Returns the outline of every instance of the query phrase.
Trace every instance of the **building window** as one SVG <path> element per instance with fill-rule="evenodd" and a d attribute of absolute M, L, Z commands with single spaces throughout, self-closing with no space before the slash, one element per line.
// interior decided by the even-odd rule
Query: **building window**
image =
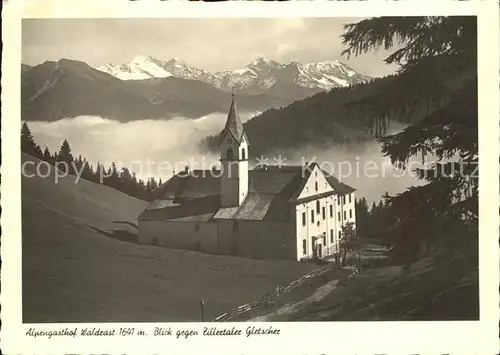
<path fill-rule="evenodd" d="M 311 222 L 314 223 L 314 212 L 315 211 L 311 210 Z"/>
<path fill-rule="evenodd" d="M 339 240 L 342 238 L 340 229 L 338 232 L 338 236 Z"/>
<path fill-rule="evenodd" d="M 350 209 L 349 212 L 349 218 L 352 218 L 352 209 Z"/>
<path fill-rule="evenodd" d="M 200 227 L 200 225 L 199 224 L 195 224 L 195 230 L 198 231 L 199 231 Z"/>
<path fill-rule="evenodd" d="M 326 242 L 326 233 L 323 233 L 323 244 L 325 247 L 327 243 Z"/>
<path fill-rule="evenodd" d="M 340 205 L 340 198 L 342 197 L 338 196 L 337 199 L 337 205 L 341 206 Z"/>
<path fill-rule="evenodd" d="M 333 245 L 334 241 L 334 231 L 332 228 L 330 231 L 330 241 Z"/>
<path fill-rule="evenodd" d="M 244 147 L 242 150 L 242 160 L 245 160 L 246 158 L 246 152 Z"/>
<path fill-rule="evenodd" d="M 307 240 L 305 239 L 303 239 L 302 244 L 303 255 L 306 255 L 307 253 Z"/>
<path fill-rule="evenodd" d="M 342 203 L 345 204 L 346 203 L 346 199 L 345 196 L 346 195 L 342 196 Z"/>
<path fill-rule="evenodd" d="M 349 203 L 351 203 L 351 194 L 349 194 Z"/>
<path fill-rule="evenodd" d="M 315 182 L 315 190 L 318 191 L 318 182 Z"/>
<path fill-rule="evenodd" d="M 347 219 L 347 215 L 345 210 L 344 213 L 344 220 Z"/>
<path fill-rule="evenodd" d="M 338 212 L 338 221 L 342 220 L 341 219 L 341 214 L 342 213 Z"/>
<path fill-rule="evenodd" d="M 303 212 L 302 215 L 302 225 L 305 226 L 306 224 L 306 212 Z"/>
<path fill-rule="evenodd" d="M 233 158 L 234 158 L 232 149 L 228 149 L 226 153 L 227 160 L 233 160 Z"/>
<path fill-rule="evenodd" d="M 228 140 L 228 144 L 232 144 L 232 140 L 230 137 Z"/>
<path fill-rule="evenodd" d="M 330 214 L 330 218 L 333 218 L 333 205 L 331 205 L 329 206 Z"/>
<path fill-rule="evenodd" d="M 326 218 L 326 208 L 324 207 L 322 207 L 322 215 L 324 221 Z"/>
<path fill-rule="evenodd" d="M 316 201 L 316 213 L 318 213 L 319 215 L 320 211 L 320 201 L 318 201 L 320 200 Z"/>

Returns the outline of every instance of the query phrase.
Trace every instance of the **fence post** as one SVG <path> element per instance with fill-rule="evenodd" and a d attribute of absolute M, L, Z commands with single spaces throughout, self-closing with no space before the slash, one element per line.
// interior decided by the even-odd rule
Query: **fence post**
<path fill-rule="evenodd" d="M 201 300 L 200 303 L 201 320 L 201 322 L 204 322 L 204 300 Z"/>

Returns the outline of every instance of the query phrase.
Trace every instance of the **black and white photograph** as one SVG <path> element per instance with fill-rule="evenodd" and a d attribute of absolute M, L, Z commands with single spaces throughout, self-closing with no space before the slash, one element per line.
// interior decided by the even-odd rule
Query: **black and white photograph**
<path fill-rule="evenodd" d="M 233 335 L 239 323 L 246 337 L 279 333 L 282 324 L 323 325 L 342 323 L 389 321 L 400 323 L 458 321 L 479 322 L 484 310 L 480 290 L 481 245 L 488 236 L 479 233 L 479 198 L 488 164 L 479 161 L 481 125 L 498 126 L 498 117 L 481 116 L 480 96 L 479 16 L 475 14 L 393 15 L 384 16 L 167 17 L 23 18 L 20 24 L 20 59 L 18 68 L 20 111 L 16 124 L 19 146 L 2 147 L 20 156 L 17 176 L 20 181 L 20 282 L 19 317 L 27 336 L 37 340 L 36 326 L 81 328 L 90 323 L 89 335 L 105 335 L 113 324 L 171 324 L 154 328 L 154 336 L 168 336 L 172 329 L 205 322 L 203 335 Z M 120 335 L 146 335 L 132 328 L 120 328 Z"/>
<path fill-rule="evenodd" d="M 478 320 L 478 133 L 476 17 L 412 17 L 272 19 L 77 19 L 23 20 L 22 125 L 23 320 L 27 322 L 248 321 L 423 320 Z"/>

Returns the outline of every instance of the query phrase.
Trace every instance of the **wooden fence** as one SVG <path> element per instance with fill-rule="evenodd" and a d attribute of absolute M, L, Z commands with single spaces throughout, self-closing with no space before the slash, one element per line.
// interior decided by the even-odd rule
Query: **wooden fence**
<path fill-rule="evenodd" d="M 316 269 L 304 275 L 300 278 L 293 281 L 285 287 L 278 286 L 275 292 L 266 295 L 260 300 L 245 304 L 240 306 L 213 319 L 213 322 L 217 322 L 226 321 L 232 318 L 255 309 L 264 308 L 268 308 L 274 305 L 278 296 L 283 293 L 289 292 L 295 288 L 301 285 L 308 280 L 325 272 L 335 267 L 334 265 L 327 265 Z"/>

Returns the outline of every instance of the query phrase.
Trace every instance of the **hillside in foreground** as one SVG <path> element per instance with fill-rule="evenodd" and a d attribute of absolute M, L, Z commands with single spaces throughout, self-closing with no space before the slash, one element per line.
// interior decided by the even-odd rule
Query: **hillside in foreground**
<path fill-rule="evenodd" d="M 286 284 L 315 268 L 314 264 L 301 264 L 291 261 L 273 261 L 255 260 L 236 257 L 211 255 L 188 251 L 138 245 L 135 219 L 144 207 L 145 203 L 106 186 L 81 180 L 76 185 L 73 177 L 66 177 L 55 184 L 53 171 L 47 178 L 22 177 L 23 322 L 87 322 L 200 321 L 199 301 L 205 299 L 205 319 L 211 319 L 230 309 L 258 298 L 274 290 L 277 285 Z M 38 161 L 25 153 L 22 161 Z M 27 171 L 31 175 L 35 171 L 32 165 Z"/>
<path fill-rule="evenodd" d="M 338 279 L 337 275 L 331 276 L 327 273 L 290 293 L 278 298 L 271 310 L 253 310 L 232 321 L 328 321 L 420 321 L 479 320 L 479 276 L 476 258 L 471 255 L 463 255 L 424 258 L 413 264 L 409 270 L 403 271 L 402 265 L 388 265 L 364 269 L 359 273 Z"/>
<path fill-rule="evenodd" d="M 81 322 L 200 321 L 199 302 L 205 300 L 205 319 L 212 319 L 241 305 L 257 300 L 319 267 L 313 264 L 290 261 L 255 260 L 230 256 L 211 255 L 190 251 L 169 249 L 137 244 L 136 218 L 146 203 L 106 186 L 82 180 L 75 184 L 74 177 L 63 178 L 55 185 L 53 172 L 48 178 L 22 177 L 23 317 L 23 322 Z M 441 258 L 428 258 L 414 264 L 408 272 L 403 272 L 400 265 L 369 268 L 345 281 L 337 269 L 312 278 L 302 286 L 289 293 L 281 294 L 271 308 L 256 310 L 230 320 L 286 321 L 397 320 L 477 319 L 479 314 L 477 258 L 471 253 Z M 28 155 L 23 155 L 23 160 L 37 160 Z M 28 173 L 35 171 L 32 166 Z"/>

